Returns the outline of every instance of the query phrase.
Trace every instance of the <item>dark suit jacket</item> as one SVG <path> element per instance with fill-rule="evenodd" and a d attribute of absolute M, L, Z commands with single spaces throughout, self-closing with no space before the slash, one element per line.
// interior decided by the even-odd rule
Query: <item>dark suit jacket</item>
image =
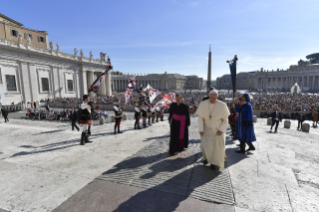
<path fill-rule="evenodd" d="M 77 113 L 76 111 L 72 112 L 71 113 L 71 117 L 70 118 L 72 122 L 76 122 L 78 120 Z"/>
<path fill-rule="evenodd" d="M 299 121 L 303 122 L 305 119 L 305 115 L 300 115 L 298 119 L 298 121 Z"/>
<path fill-rule="evenodd" d="M 276 112 L 273 112 L 271 116 L 272 117 L 272 121 L 275 121 L 276 116 Z M 282 114 L 283 113 L 279 112 L 279 121 L 282 121 Z"/>

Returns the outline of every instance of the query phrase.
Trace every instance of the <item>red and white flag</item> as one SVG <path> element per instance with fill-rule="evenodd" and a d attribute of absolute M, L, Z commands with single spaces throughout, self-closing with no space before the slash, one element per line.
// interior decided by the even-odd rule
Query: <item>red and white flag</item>
<path fill-rule="evenodd" d="M 125 100 L 126 100 L 125 102 L 127 103 L 129 101 L 130 97 L 133 92 L 134 89 L 136 85 L 135 80 L 135 76 L 130 78 L 129 77 L 128 84 L 125 94 Z"/>
<path fill-rule="evenodd" d="M 173 103 L 171 102 L 176 102 L 176 97 L 175 93 L 167 93 L 169 94 L 164 94 L 162 95 L 163 99 L 156 103 L 157 104 L 153 107 L 155 108 L 159 107 L 163 107 L 167 108 L 169 104 Z"/>
<path fill-rule="evenodd" d="M 151 103 L 155 100 L 157 96 L 161 94 L 162 93 L 158 90 L 153 88 L 148 84 L 146 88 L 143 89 L 145 93 L 149 96 L 150 103 Z"/>

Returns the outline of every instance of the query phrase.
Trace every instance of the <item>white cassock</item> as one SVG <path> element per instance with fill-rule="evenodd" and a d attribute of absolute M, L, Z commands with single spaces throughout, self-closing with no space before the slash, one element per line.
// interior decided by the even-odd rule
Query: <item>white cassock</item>
<path fill-rule="evenodd" d="M 225 133 L 228 125 L 228 120 L 229 112 L 228 108 L 226 104 L 218 100 L 212 105 L 209 100 L 205 101 L 201 102 L 196 112 L 198 116 L 198 128 L 199 132 L 204 132 L 204 134 L 201 138 L 201 149 L 203 156 L 203 160 L 207 160 L 211 164 L 217 165 L 221 168 L 224 168 L 225 144 L 226 137 Z M 218 136 L 217 133 L 218 130 L 224 133 L 220 136 Z"/>

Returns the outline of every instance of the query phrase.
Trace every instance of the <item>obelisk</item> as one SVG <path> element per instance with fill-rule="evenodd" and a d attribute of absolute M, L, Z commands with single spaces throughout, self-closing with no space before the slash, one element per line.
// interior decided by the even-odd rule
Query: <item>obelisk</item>
<path fill-rule="evenodd" d="M 207 91 L 208 93 L 211 86 L 211 46 L 209 46 L 209 50 L 208 61 L 208 68 L 207 83 Z"/>

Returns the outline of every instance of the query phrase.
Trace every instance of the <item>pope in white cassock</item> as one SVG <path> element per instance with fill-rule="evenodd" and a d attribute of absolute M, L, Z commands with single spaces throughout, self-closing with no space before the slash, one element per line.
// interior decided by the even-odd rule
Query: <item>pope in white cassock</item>
<path fill-rule="evenodd" d="M 228 121 L 229 111 L 227 105 L 223 102 L 218 100 L 218 91 L 212 90 L 209 94 L 209 99 L 201 102 L 196 112 L 198 116 L 198 129 L 201 136 L 201 149 L 203 156 L 203 164 L 211 163 L 211 170 L 219 170 L 219 168 L 224 168 L 225 144 L 226 137 L 225 134 L 228 125 Z"/>

